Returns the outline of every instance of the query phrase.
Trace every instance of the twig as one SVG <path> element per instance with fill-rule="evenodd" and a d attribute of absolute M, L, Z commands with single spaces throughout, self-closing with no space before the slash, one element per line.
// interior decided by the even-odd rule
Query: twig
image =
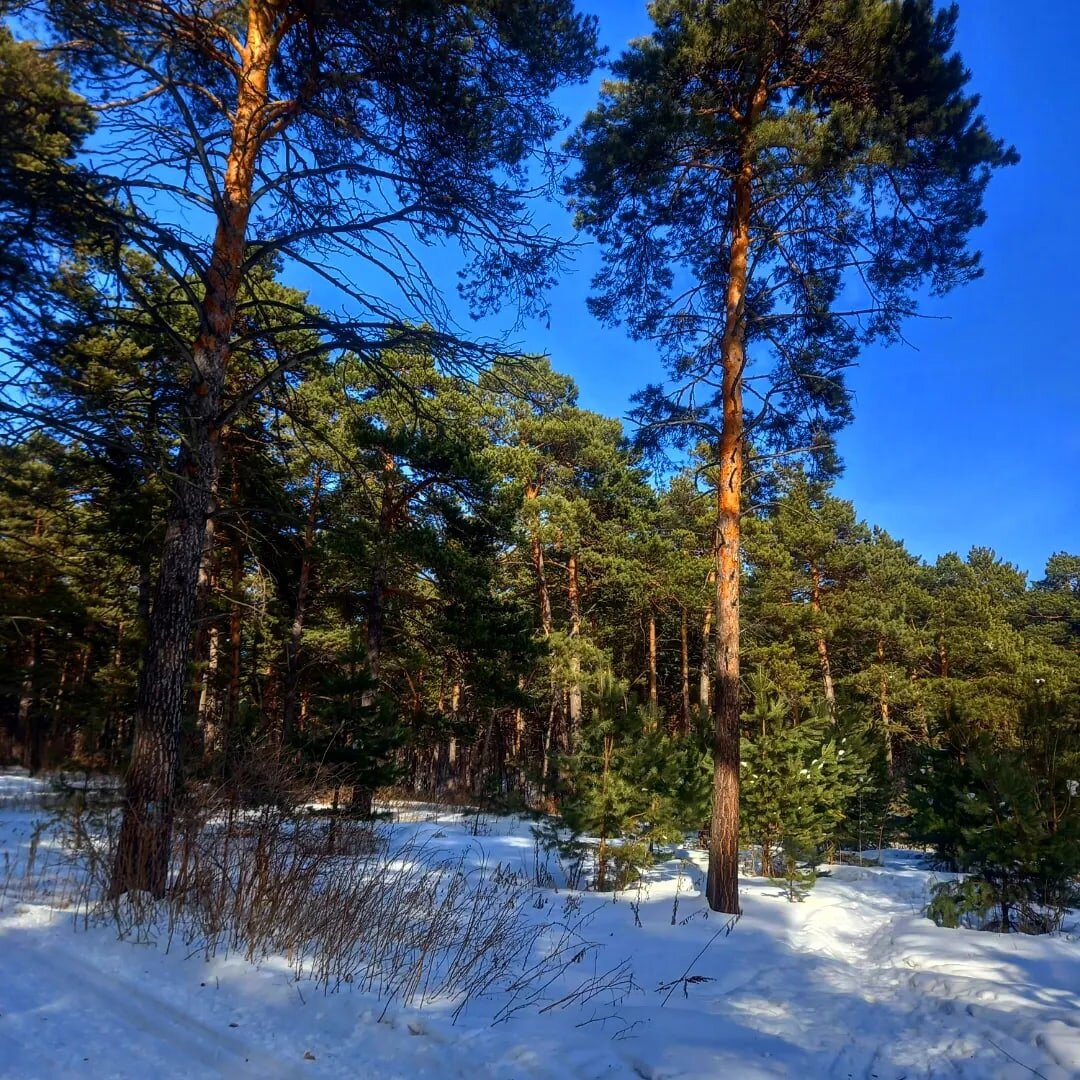
<path fill-rule="evenodd" d="M 686 980 L 690 979 L 690 972 L 693 967 L 715 941 L 722 935 L 726 936 L 731 933 L 742 914 L 733 914 L 725 924 L 718 929 L 693 958 L 684 971 L 683 975 L 669 984 L 667 993 L 660 1007 L 666 1006 L 675 987 L 681 984 L 685 986 Z"/>
<path fill-rule="evenodd" d="M 1034 1068 L 1027 1065 L 999 1046 L 992 1039 L 987 1039 L 988 1043 L 1013 1062 L 1026 1069 L 1034 1075 L 1042 1080 L 1049 1080 L 1045 1075 Z"/>

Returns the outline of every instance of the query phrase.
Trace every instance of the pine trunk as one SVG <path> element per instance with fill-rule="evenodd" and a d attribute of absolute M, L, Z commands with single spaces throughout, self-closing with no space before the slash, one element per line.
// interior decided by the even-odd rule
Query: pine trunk
<path fill-rule="evenodd" d="M 648 694 L 650 708 L 655 715 L 658 708 L 658 667 L 656 621 L 655 616 L 650 614 L 648 625 Z"/>
<path fill-rule="evenodd" d="M 949 677 L 949 659 L 944 632 L 938 633 L 938 660 L 939 676 L 944 679 Z"/>
<path fill-rule="evenodd" d="M 704 614 L 702 637 L 702 646 L 699 685 L 699 705 L 705 713 L 711 710 L 712 702 L 712 679 L 714 648 L 713 624 L 715 601 L 715 595 L 710 600 Z M 711 571 L 708 577 L 707 585 L 712 586 L 715 594 L 715 572 Z"/>
<path fill-rule="evenodd" d="M 176 460 L 153 606 L 149 614 L 146 650 L 136 697 L 135 735 L 122 822 L 109 892 L 113 898 L 132 891 L 147 891 L 159 898 L 166 892 L 172 832 L 178 794 L 182 723 L 187 687 L 189 654 L 204 541 L 220 469 L 218 418 L 222 411 L 226 371 L 245 254 L 252 188 L 264 131 L 270 67 L 276 45 L 271 33 L 272 9 L 259 3 L 248 6 L 247 40 L 237 81 L 237 101 L 211 260 L 205 276 L 199 335 L 192 350 L 192 375 L 187 389 L 184 440 Z"/>
<path fill-rule="evenodd" d="M 110 768 L 115 765 L 118 749 L 122 745 L 126 726 L 126 717 L 120 713 L 119 696 L 117 692 L 117 679 L 123 663 L 123 649 L 125 630 L 125 624 L 122 620 L 117 623 L 116 639 L 114 644 L 112 656 L 112 671 L 109 678 L 109 687 L 105 719 L 100 740 L 100 749 L 105 752 Z"/>
<path fill-rule="evenodd" d="M 229 615 L 229 676 L 227 689 L 224 732 L 226 760 L 231 761 L 237 745 L 239 706 L 241 692 L 242 631 L 241 614 L 241 595 L 243 580 L 243 559 L 239 544 L 239 538 L 234 536 L 231 557 L 231 591 Z"/>
<path fill-rule="evenodd" d="M 711 822 L 707 899 L 712 910 L 730 914 L 739 913 L 738 871 L 740 732 L 740 523 L 739 519 L 742 464 L 741 405 L 740 400 L 738 423 L 732 418 L 730 431 L 725 424 L 721 450 L 720 487 L 717 500 L 720 523 L 720 539 L 717 556 L 716 605 L 716 690 L 713 706 L 714 735 L 713 744 L 713 801 Z"/>
<path fill-rule="evenodd" d="M 835 718 L 836 708 L 835 691 L 827 642 L 822 624 L 821 581 L 820 570 L 812 563 L 810 567 L 811 579 L 811 607 L 815 616 L 814 631 L 827 712 L 830 718 Z"/>
<path fill-rule="evenodd" d="M 745 297 L 747 285 L 752 197 L 753 167 L 749 154 L 750 130 L 765 101 L 765 90 L 759 87 L 746 120 L 745 153 L 734 182 L 734 198 L 724 330 L 721 345 L 723 411 L 717 469 L 716 634 L 716 689 L 713 707 L 713 799 L 706 898 L 712 910 L 730 914 L 739 914 L 738 872 L 740 735 L 740 582 L 741 499 L 744 451 L 743 378 L 745 363 Z"/>
<path fill-rule="evenodd" d="M 204 757 L 209 760 L 216 756 L 221 748 L 221 731 L 219 705 L 217 694 L 218 676 L 220 661 L 220 627 L 215 623 L 209 629 L 207 637 L 207 657 L 200 694 L 198 709 L 198 726 L 202 734 Z"/>
<path fill-rule="evenodd" d="M 203 666 L 198 682 L 192 682 L 189 688 L 188 712 L 197 716 L 205 752 L 206 741 L 202 726 L 202 705 L 205 694 L 206 680 L 206 666 L 209 654 L 210 610 L 211 599 L 216 585 L 215 562 L 216 523 L 212 515 L 207 522 L 200 565 L 194 619 L 194 640 L 192 658 L 194 664 Z M 213 502 L 217 506 L 217 494 L 215 490 Z"/>
<path fill-rule="evenodd" d="M 459 759 L 457 737 L 451 736 L 448 746 L 447 783 L 448 789 L 453 790 L 459 788 Z M 456 732 L 458 726 L 461 700 L 461 685 L 460 681 L 454 681 L 451 688 L 450 705 L 453 728 Z"/>
<path fill-rule="evenodd" d="M 531 554 L 538 596 L 541 630 L 545 640 L 550 639 L 553 629 L 552 607 L 546 576 L 545 563 L 538 521 L 530 536 Z M 551 688 L 551 700 L 547 725 L 543 740 L 541 775 L 546 785 L 551 778 L 553 753 L 558 744 L 562 704 L 562 691 L 553 678 Z M 535 500 L 539 494 L 539 485 L 530 484 L 526 489 L 526 501 Z"/>
<path fill-rule="evenodd" d="M 534 571 L 539 605 L 541 629 L 545 638 L 550 638 L 553 628 L 551 600 L 546 578 L 544 554 L 539 532 L 539 524 L 531 530 L 531 555 Z M 531 484 L 526 491 L 526 500 L 534 500 L 538 497 L 539 489 Z"/>
<path fill-rule="evenodd" d="M 890 706 L 888 692 L 888 681 L 885 666 L 884 642 L 879 638 L 877 642 L 877 656 L 879 667 L 879 708 L 885 752 L 887 775 L 892 778 L 894 770 L 894 760 L 890 719 Z"/>
<path fill-rule="evenodd" d="M 395 527 L 397 507 L 395 492 L 396 462 L 387 453 L 383 459 L 383 483 L 379 521 L 379 537 L 384 549 L 377 556 L 369 581 L 365 612 L 366 632 L 366 656 L 370 685 L 361 694 L 361 707 L 365 709 L 373 708 L 378 698 L 382 665 L 385 630 L 386 602 L 390 579 L 389 542 Z M 349 799 L 350 808 L 364 816 L 371 816 L 374 793 L 371 789 L 360 785 L 353 785 Z"/>
<path fill-rule="evenodd" d="M 373 707 L 377 697 L 381 672 L 385 627 L 386 596 L 389 585 L 389 564 L 388 545 L 395 527 L 396 507 L 394 488 L 397 463 L 387 454 L 383 462 L 383 484 L 379 520 L 379 537 L 383 547 L 374 564 L 369 582 L 365 611 L 367 663 L 372 685 L 361 694 L 361 703 L 364 708 Z"/>
<path fill-rule="evenodd" d="M 316 468 L 313 476 L 312 493 L 305 531 L 294 614 L 286 647 L 282 715 L 281 743 L 287 748 L 293 735 L 296 724 L 299 693 L 300 662 L 307 601 L 310 588 L 312 556 L 314 545 L 322 477 L 321 469 Z"/>
<path fill-rule="evenodd" d="M 580 595 L 577 556 L 571 553 L 568 559 L 568 586 L 569 634 L 574 651 L 570 659 L 571 681 L 568 691 L 569 741 L 572 746 L 576 740 L 582 717 L 582 693 L 580 681 L 581 660 L 576 651 L 581 630 Z"/>
<path fill-rule="evenodd" d="M 63 740 L 65 728 L 62 723 L 64 701 L 69 691 L 70 671 L 74 658 L 64 658 L 60 665 L 60 675 L 52 708 L 51 720 L 43 725 L 42 738 L 43 751 L 41 765 L 42 770 L 47 768 L 49 752 L 51 748 L 53 732 L 58 733 Z"/>
<path fill-rule="evenodd" d="M 40 772 L 42 761 L 40 726 L 36 718 L 36 696 L 34 678 L 38 657 L 40 637 L 40 631 L 36 628 L 31 636 L 26 663 L 26 671 L 20 690 L 17 719 L 17 729 L 23 741 L 23 757 L 24 765 L 32 776 Z"/>
<path fill-rule="evenodd" d="M 690 731 L 690 716 L 691 708 L 690 685 L 689 643 L 688 613 L 684 606 L 681 612 L 681 709 L 680 718 L 683 735 L 688 735 Z"/>
<path fill-rule="evenodd" d="M 147 891 L 157 898 L 164 895 L 167 883 L 169 854 L 179 778 L 182 717 L 186 698 L 188 658 L 206 514 L 210 508 L 196 478 L 179 486 L 174 496 L 149 625 L 149 635 L 136 698 L 135 735 L 127 783 L 126 800 L 110 891 L 113 897 L 132 891 Z M 204 477 L 215 467 L 210 462 L 215 447 L 207 440 L 203 462 L 192 462 L 194 475 Z M 180 462 L 194 453 L 185 446 Z"/>

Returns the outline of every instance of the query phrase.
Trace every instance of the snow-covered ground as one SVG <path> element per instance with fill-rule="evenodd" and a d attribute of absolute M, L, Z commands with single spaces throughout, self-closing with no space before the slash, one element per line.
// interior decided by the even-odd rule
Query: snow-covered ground
<path fill-rule="evenodd" d="M 286 957 L 251 965 L 239 957 L 187 956 L 184 947 L 119 942 L 110 927 L 76 928 L 69 912 L 19 894 L 17 868 L 34 839 L 33 785 L 24 776 L 0 776 L 0 894 L 0 1025 L 0 1076 L 24 1079 L 68 1076 L 153 1078 L 207 1076 L 414 1078 L 766 1078 L 1045 1078 L 1080 1077 L 1080 929 L 1075 920 L 1059 935 L 1037 938 L 938 929 L 920 913 L 933 877 L 912 853 L 886 850 L 882 867 L 832 866 L 803 903 L 788 903 L 777 883 L 743 880 L 744 916 L 729 936 L 699 896 L 705 857 L 699 852 L 656 868 L 646 886 L 610 897 L 539 889 L 529 905 L 529 917 L 540 921 L 569 906 L 591 915 L 585 933 L 600 946 L 581 961 L 583 980 L 628 961 L 635 985 L 569 1007 L 520 1011 L 504 1023 L 491 1024 L 502 1003 L 496 998 L 472 1002 L 455 1025 L 448 1008 L 402 1009 L 355 990 L 329 994 L 294 978 Z M 537 856 L 528 821 L 420 810 L 387 827 L 395 841 L 409 835 L 475 862 L 502 863 L 535 880 Z"/>

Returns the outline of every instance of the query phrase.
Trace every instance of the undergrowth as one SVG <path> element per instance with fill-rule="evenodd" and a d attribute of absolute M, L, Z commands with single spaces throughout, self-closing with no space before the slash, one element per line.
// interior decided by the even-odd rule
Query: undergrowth
<path fill-rule="evenodd" d="M 524 1009 L 548 1010 L 605 997 L 613 1005 L 634 987 L 628 962 L 600 970 L 587 931 L 590 916 L 570 893 L 559 903 L 522 873 L 487 863 L 477 847 L 448 854 L 413 838 L 395 842 L 393 830 L 381 822 L 351 820 L 304 809 L 302 801 L 275 799 L 251 807 L 231 791 L 200 791 L 190 800 L 175 829 L 169 888 L 162 899 L 139 893 L 106 899 L 120 821 L 116 807 L 90 799 L 63 799 L 33 826 L 15 859 L 7 854 L 0 883 L 0 902 L 42 902 L 71 912 L 81 928 L 112 924 L 120 937 L 208 957 L 239 954 L 252 964 L 283 956 L 295 977 L 329 993 L 352 987 L 391 1006 L 420 1007 L 435 1001 L 449 1007 L 455 1019 L 475 1000 L 497 994 L 496 1023 Z"/>

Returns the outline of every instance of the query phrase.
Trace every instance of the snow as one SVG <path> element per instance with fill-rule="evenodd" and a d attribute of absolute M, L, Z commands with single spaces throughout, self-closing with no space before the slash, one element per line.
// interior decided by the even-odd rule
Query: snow
<path fill-rule="evenodd" d="M 0 1076 L 11 1078 L 193 1076 L 524 1079 L 563 1078 L 874 1078 L 886 1080 L 944 1077 L 1063 1080 L 1080 1076 L 1080 928 L 1074 918 L 1059 935 L 1030 937 L 938 928 L 921 913 L 934 876 L 913 852 L 886 850 L 880 866 L 829 867 L 802 903 L 788 903 L 777 882 L 743 879 L 744 916 L 729 935 L 722 918 L 709 913 L 700 895 L 705 859 L 697 850 L 657 867 L 643 885 L 612 897 L 537 889 L 528 917 L 552 920 L 570 902 L 589 917 L 586 933 L 600 947 L 581 963 L 580 979 L 627 964 L 635 986 L 562 1008 L 521 1010 L 504 1023 L 491 1023 L 505 1002 L 497 996 L 471 1003 L 455 1024 L 444 1002 L 414 1011 L 354 990 L 325 994 L 306 981 L 297 982 L 285 956 L 250 965 L 240 956 L 188 956 L 184 946 L 120 941 L 108 926 L 82 927 L 63 906 L 71 898 L 27 896 L 18 884 L 35 834 L 40 884 L 60 879 L 65 857 L 52 843 L 31 802 L 47 788 L 20 775 L 0 775 Z M 503 863 L 533 881 L 538 857 L 528 821 L 412 806 L 388 829 L 396 840 L 410 836 L 473 862 Z M 548 1005 L 573 986 L 551 986 Z"/>
<path fill-rule="evenodd" d="M 0 771 L 0 810 L 20 805 L 28 805 L 32 806 L 51 791 L 51 785 L 41 777 L 31 778 L 22 770 Z"/>

